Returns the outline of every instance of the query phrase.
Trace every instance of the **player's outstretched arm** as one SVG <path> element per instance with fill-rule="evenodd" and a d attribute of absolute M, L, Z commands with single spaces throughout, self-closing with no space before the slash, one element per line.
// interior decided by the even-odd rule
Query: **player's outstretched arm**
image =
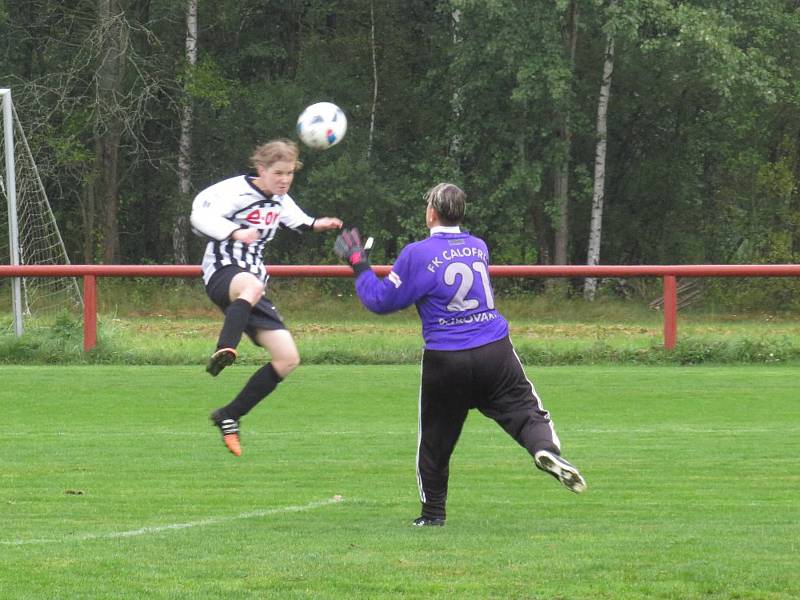
<path fill-rule="evenodd" d="M 369 238 L 362 244 L 358 230 L 354 228 L 350 230 L 345 229 L 337 238 L 334 247 L 334 252 L 351 265 L 356 274 L 355 285 L 356 293 L 364 307 L 377 314 L 387 314 L 407 307 L 415 302 L 419 293 L 417 287 L 412 283 L 413 277 L 408 276 L 409 284 L 403 285 L 402 277 L 397 273 L 406 273 L 409 261 L 408 248 L 404 249 L 399 256 L 391 273 L 385 278 L 381 279 L 371 270 L 368 255 L 373 239 Z"/>

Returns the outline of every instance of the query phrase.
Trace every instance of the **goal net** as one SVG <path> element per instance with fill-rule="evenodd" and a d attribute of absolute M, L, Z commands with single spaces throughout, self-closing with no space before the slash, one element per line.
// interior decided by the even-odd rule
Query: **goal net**
<path fill-rule="evenodd" d="M 69 264 L 67 253 L 25 134 L 12 103 L 10 90 L 0 88 L 0 100 L 2 104 L 2 129 L 0 167 L 0 264 L 39 265 L 53 264 L 58 265 Z M 24 322 L 26 327 L 47 326 L 54 315 L 79 309 L 82 303 L 79 285 L 74 277 L 32 277 L 18 278 L 0 277 L 0 325 L 4 330 L 14 328 L 18 336 L 22 331 Z"/>

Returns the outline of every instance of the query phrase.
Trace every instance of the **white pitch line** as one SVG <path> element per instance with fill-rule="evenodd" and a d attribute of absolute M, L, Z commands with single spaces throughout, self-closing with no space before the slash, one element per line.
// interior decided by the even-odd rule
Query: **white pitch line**
<path fill-rule="evenodd" d="M 144 527 L 137 529 L 124 531 L 67 536 L 60 538 L 21 539 L 15 540 L 0 540 L 0 546 L 18 546 L 40 544 L 78 542 L 112 539 L 128 538 L 218 524 L 246 519 L 259 518 L 282 513 L 302 512 L 344 501 L 342 497 L 338 495 L 331 498 L 313 502 L 303 505 L 288 506 L 252 511 L 233 516 L 223 517 L 212 517 L 190 522 Z"/>

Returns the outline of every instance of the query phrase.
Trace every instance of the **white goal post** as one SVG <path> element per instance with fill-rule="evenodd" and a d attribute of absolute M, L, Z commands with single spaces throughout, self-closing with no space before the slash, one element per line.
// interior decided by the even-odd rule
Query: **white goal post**
<path fill-rule="evenodd" d="M 4 148 L 6 179 L 4 191 L 7 197 L 10 264 L 14 266 L 19 265 L 19 241 L 18 220 L 16 210 L 16 186 L 13 136 L 13 123 L 11 97 L 10 89 L 0 89 L 0 98 L 2 98 L 3 128 Z M 12 278 L 12 306 L 14 329 L 16 337 L 22 336 L 23 330 L 21 294 L 21 278 Z"/>
<path fill-rule="evenodd" d="M 59 264 L 69 264 L 69 259 L 29 145 L 14 108 L 10 89 L 0 87 L 0 99 L 2 103 L 3 142 L 2 147 L 3 159 L 0 163 L 0 221 L 7 220 L 7 236 L 0 234 L 0 264 L 4 263 L 6 255 L 10 265 Z M 10 280 L 14 333 L 18 338 L 24 331 L 23 319 L 45 312 L 64 310 L 83 303 L 76 278 L 29 278 L 15 277 Z"/>

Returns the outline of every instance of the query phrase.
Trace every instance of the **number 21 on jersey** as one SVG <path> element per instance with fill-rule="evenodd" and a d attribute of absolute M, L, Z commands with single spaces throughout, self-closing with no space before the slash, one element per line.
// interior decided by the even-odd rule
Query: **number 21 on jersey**
<path fill-rule="evenodd" d="M 451 262 L 444 271 L 444 283 L 448 286 L 457 286 L 447 306 L 448 311 L 459 312 L 477 309 L 481 304 L 481 299 L 479 293 L 468 297 L 472 289 L 476 272 L 479 276 L 483 290 L 486 305 L 486 309 L 494 309 L 495 305 L 486 264 L 480 261 L 475 261 L 470 265 L 460 262 Z"/>

